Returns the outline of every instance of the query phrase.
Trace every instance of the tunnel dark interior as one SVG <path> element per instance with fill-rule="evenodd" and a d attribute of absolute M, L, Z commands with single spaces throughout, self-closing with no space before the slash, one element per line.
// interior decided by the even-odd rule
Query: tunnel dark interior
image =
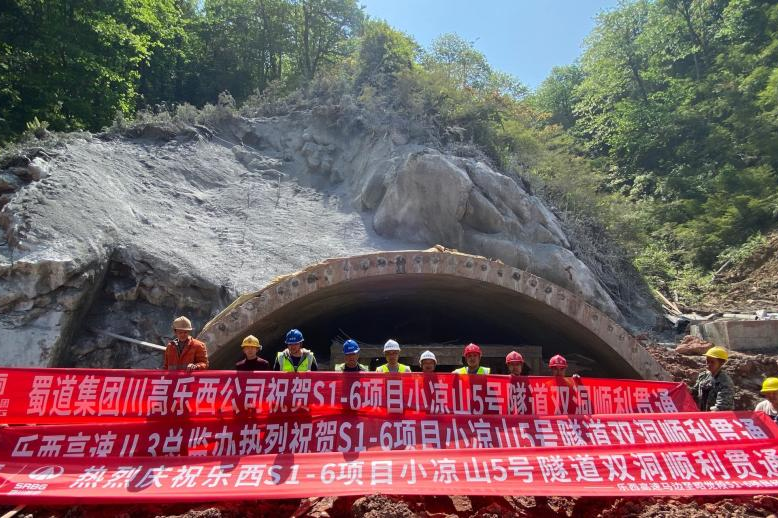
<path fill-rule="evenodd" d="M 450 344 L 458 349 L 467 343 L 541 346 L 544 360 L 555 354 L 582 356 L 591 360 L 581 375 L 633 378 L 640 377 L 637 371 L 600 338 L 570 317 L 539 301 L 511 290 L 490 283 L 449 275 L 392 275 L 358 279 L 323 288 L 287 304 L 253 324 L 247 331 L 257 336 L 263 344 L 262 357 L 272 361 L 277 351 L 282 350 L 284 334 L 291 328 L 301 329 L 305 337 L 305 347 L 313 350 L 320 361 L 329 362 L 332 339 L 350 337 L 363 344 L 381 345 L 390 337 L 403 344 Z M 220 349 L 211 359 L 215 368 L 229 368 L 240 356 L 240 343 L 236 341 Z M 378 359 L 361 356 L 360 362 L 375 364 Z"/>

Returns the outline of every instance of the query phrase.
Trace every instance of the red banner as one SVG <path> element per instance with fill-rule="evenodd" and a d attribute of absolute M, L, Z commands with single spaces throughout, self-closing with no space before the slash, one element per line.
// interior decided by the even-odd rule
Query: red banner
<path fill-rule="evenodd" d="M 229 456 L 216 459 L 185 457 L 127 459 L 115 458 L 28 462 L 14 461 L 4 463 L 0 469 L 0 500 L 6 503 L 42 504 L 238 500 L 249 498 L 292 498 L 379 493 L 389 494 L 631 496 L 651 495 L 746 494 L 775 493 L 778 489 L 778 445 L 774 440 L 761 443 L 710 446 L 685 445 L 638 447 L 602 447 L 593 451 L 575 448 L 493 449 L 476 453 L 468 450 L 430 450 L 421 455 L 412 450 L 353 454 L 331 453 L 288 455 Z"/>
<path fill-rule="evenodd" d="M 0 423 L 65 423 L 189 417 L 242 417 L 256 413 L 288 415 L 298 413 L 318 415 L 357 411 L 364 415 L 402 416 L 416 413 L 426 415 L 577 415 L 686 412 L 697 410 L 687 388 L 681 383 L 590 378 L 516 377 L 498 375 L 464 376 L 449 374 L 399 374 L 315 372 L 302 374 L 259 372 L 204 371 L 191 374 L 152 370 L 30 369 L 0 368 Z"/>
<path fill-rule="evenodd" d="M 194 501 L 243 499 L 251 497 L 282 498 L 373 493 L 471 495 L 505 494 L 591 496 L 734 494 L 768 493 L 778 491 L 778 426 L 762 412 L 696 412 L 688 390 L 681 384 L 624 380 L 434 374 L 246 373 L 211 371 L 192 374 L 156 371 L 29 369 L 1 369 L 0 374 L 0 422 L 13 425 L 0 428 L 0 503 L 69 503 Z"/>
<path fill-rule="evenodd" d="M 201 419 L 139 423 L 45 426 L 17 426 L 0 429 L 0 460 L 81 459 L 187 456 L 241 456 L 262 454 L 359 453 L 371 451 L 414 450 L 487 450 L 496 448 L 577 447 L 586 452 L 599 447 L 658 445 L 694 446 L 698 447 L 778 440 L 778 429 L 765 414 L 750 412 L 710 413 L 531 417 L 527 416 L 438 416 L 389 419 L 381 417 L 349 415 L 284 418 L 261 416 L 248 420 Z"/>

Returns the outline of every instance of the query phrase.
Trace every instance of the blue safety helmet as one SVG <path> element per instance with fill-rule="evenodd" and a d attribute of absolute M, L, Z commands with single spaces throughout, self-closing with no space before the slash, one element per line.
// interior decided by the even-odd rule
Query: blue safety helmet
<path fill-rule="evenodd" d="M 290 344 L 295 344 L 300 343 L 304 341 L 303 334 L 297 329 L 291 329 L 286 335 L 285 340 L 285 344 L 289 345 Z"/>
<path fill-rule="evenodd" d="M 343 347 L 343 355 L 358 353 L 360 350 L 358 345 L 356 341 L 349 339 L 344 342 Z"/>

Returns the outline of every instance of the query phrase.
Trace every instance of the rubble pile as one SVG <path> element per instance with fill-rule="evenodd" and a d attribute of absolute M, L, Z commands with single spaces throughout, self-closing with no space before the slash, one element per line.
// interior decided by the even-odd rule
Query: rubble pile
<path fill-rule="evenodd" d="M 715 346 L 712 343 L 691 335 L 686 335 L 676 347 L 675 351 L 680 354 L 690 356 L 695 356 L 704 354 L 709 348 Z"/>
<path fill-rule="evenodd" d="M 741 311 L 778 310 L 778 260 L 778 232 L 774 232 L 766 236 L 766 243 L 745 260 L 732 266 L 723 265 L 721 271 L 714 276 L 712 289 L 704 295 L 701 305 L 701 309 L 721 312 L 734 310 Z"/>
<path fill-rule="evenodd" d="M 752 410 L 761 399 L 759 392 L 763 378 L 778 376 L 778 362 L 775 356 L 763 354 L 750 354 L 732 351 L 729 360 L 724 368 L 731 376 L 735 384 L 735 410 Z M 648 345 L 648 350 L 676 381 L 681 381 L 692 385 L 699 374 L 705 367 L 704 350 L 696 356 L 689 356 L 685 349 L 681 350 L 681 346 L 674 350 L 657 345 Z M 688 336 L 680 343 L 693 344 L 707 344 L 706 348 L 712 345 L 695 337 Z"/>

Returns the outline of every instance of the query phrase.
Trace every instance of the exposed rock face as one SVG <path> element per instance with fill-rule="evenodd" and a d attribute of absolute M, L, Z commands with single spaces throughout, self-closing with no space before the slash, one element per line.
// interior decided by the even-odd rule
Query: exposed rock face
<path fill-rule="evenodd" d="M 394 249 L 424 248 L 437 244 L 495 258 L 543 277 L 581 295 L 617 320 L 622 320 L 619 310 L 587 266 L 574 256 L 556 218 L 538 199 L 528 194 L 516 181 L 475 160 L 451 156 L 411 143 L 396 131 L 377 134 L 343 122 L 334 108 L 267 119 L 229 119 L 215 136 L 202 126 L 175 132 L 148 127 L 131 138 L 79 134 L 45 152 L 38 150 L 0 165 L 0 221 L 6 238 L 0 247 L 0 340 L 4 365 L 158 366 L 160 356 L 88 331 L 101 328 L 151 342 L 165 343 L 170 319 L 180 312 L 191 315 L 197 328 L 239 294 L 258 289 L 275 277 L 328 257 Z"/>

